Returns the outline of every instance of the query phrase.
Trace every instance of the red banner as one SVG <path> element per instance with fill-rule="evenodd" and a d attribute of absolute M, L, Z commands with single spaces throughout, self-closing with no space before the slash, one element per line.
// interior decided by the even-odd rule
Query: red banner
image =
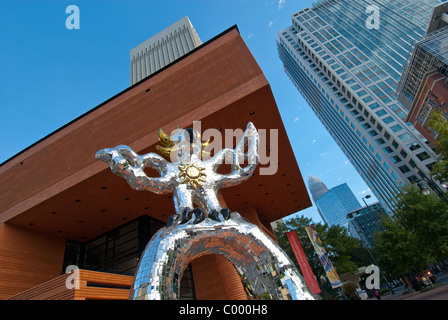
<path fill-rule="evenodd" d="M 302 247 L 299 241 L 295 231 L 291 231 L 286 234 L 292 247 L 304 277 L 307 284 L 313 294 L 317 294 L 321 292 L 321 291 L 315 277 L 307 260 Z"/>

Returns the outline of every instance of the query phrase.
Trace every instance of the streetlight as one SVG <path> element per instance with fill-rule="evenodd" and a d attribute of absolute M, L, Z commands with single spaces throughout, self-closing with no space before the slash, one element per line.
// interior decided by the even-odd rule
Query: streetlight
<path fill-rule="evenodd" d="M 434 180 L 433 177 L 438 174 L 433 174 L 428 178 L 417 166 L 417 169 L 419 173 L 422 178 L 416 181 L 417 185 L 420 189 L 420 191 L 425 195 L 429 195 L 431 192 L 430 188 L 431 189 L 444 201 L 448 204 L 448 199 L 444 192 L 437 184 Z M 448 188 L 448 182 L 446 181 L 442 181 L 441 186 L 446 189 Z M 426 187 L 422 182 L 422 181 L 426 182 Z"/>
<path fill-rule="evenodd" d="M 377 263 L 375 258 L 369 248 L 369 245 L 366 239 L 367 239 L 367 235 L 365 231 L 363 226 L 360 224 L 358 224 L 358 225 L 360 229 L 356 228 L 356 225 L 355 228 L 360 236 L 361 240 L 365 245 L 365 250 L 366 248 L 371 258 L 374 265 L 378 266 L 378 263 Z M 387 286 L 391 292 L 393 294 L 395 293 L 390 285 L 389 281 L 386 277 L 382 271 L 382 269 L 380 269 L 380 272 L 383 277 L 385 281 Z M 361 234 L 364 234 L 365 238 L 362 237 Z"/>

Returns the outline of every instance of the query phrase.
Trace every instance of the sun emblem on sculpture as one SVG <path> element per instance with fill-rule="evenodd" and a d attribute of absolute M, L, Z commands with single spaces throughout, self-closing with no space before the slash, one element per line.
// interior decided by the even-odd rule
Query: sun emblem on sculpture
<path fill-rule="evenodd" d="M 184 184 L 187 183 L 192 187 L 195 188 L 202 187 L 206 181 L 207 176 L 205 172 L 202 172 L 206 169 L 198 166 L 196 162 L 191 164 L 180 164 L 178 167 L 180 171 L 179 175 L 179 178 L 184 179 L 180 182 Z"/>

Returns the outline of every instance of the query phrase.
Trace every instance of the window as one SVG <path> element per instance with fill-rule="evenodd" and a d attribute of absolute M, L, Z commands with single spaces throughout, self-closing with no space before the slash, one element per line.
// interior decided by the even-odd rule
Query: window
<path fill-rule="evenodd" d="M 394 139 L 392 142 L 392 146 L 396 149 L 398 149 L 399 145 L 398 144 Z"/>
<path fill-rule="evenodd" d="M 380 110 L 375 113 L 380 117 L 385 115 L 388 113 L 383 109 Z"/>
<path fill-rule="evenodd" d="M 377 129 L 381 132 L 383 128 L 379 123 L 377 126 Z"/>
<path fill-rule="evenodd" d="M 394 152 L 393 151 L 393 149 L 388 146 L 388 147 L 383 148 L 383 151 L 387 154 Z"/>
<path fill-rule="evenodd" d="M 417 154 L 417 158 L 421 161 L 423 161 L 430 158 L 430 156 L 425 150 L 424 152 Z"/>
<path fill-rule="evenodd" d="M 160 222 L 145 215 L 139 218 L 105 233 L 94 239 L 82 243 L 69 240 L 67 242 L 64 260 L 64 270 L 67 265 L 73 264 L 85 269 L 130 275 L 134 275 L 138 263 L 138 259 L 141 255 L 143 250 L 153 234 L 164 225 Z"/>
<path fill-rule="evenodd" d="M 403 129 L 400 125 L 396 124 L 398 125 L 396 125 L 392 127 L 391 126 L 391 130 L 394 132 L 397 132 Z"/>
<path fill-rule="evenodd" d="M 432 171 L 434 167 L 434 166 L 436 163 L 437 162 L 433 162 L 425 166 L 429 169 L 428 170 Z"/>
<path fill-rule="evenodd" d="M 381 138 L 380 138 L 376 140 L 377 144 L 380 145 L 384 144 L 386 142 Z"/>
<path fill-rule="evenodd" d="M 399 166 L 400 171 L 404 174 L 411 171 L 408 166 L 404 165 L 400 167 Z"/>
<path fill-rule="evenodd" d="M 384 123 L 387 124 L 394 122 L 394 119 L 390 116 L 384 119 L 383 120 Z"/>
<path fill-rule="evenodd" d="M 399 138 L 400 140 L 405 141 L 410 140 L 411 138 L 411 136 L 407 133 L 400 135 Z"/>
<path fill-rule="evenodd" d="M 392 162 L 396 164 L 397 163 L 401 162 L 401 160 L 398 156 L 395 156 L 391 157 Z"/>
<path fill-rule="evenodd" d="M 408 148 L 412 151 L 414 151 L 422 147 L 416 142 L 414 142 L 412 143 L 407 145 Z"/>

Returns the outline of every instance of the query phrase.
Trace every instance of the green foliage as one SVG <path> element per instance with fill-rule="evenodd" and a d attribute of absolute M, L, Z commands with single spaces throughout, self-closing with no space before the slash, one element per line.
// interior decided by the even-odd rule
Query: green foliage
<path fill-rule="evenodd" d="M 423 268 L 426 264 L 438 261 L 446 258 L 448 254 L 448 205 L 438 197 L 431 195 L 423 195 L 415 185 L 406 185 L 397 196 L 398 203 L 396 212 L 392 218 L 386 218 L 382 222 L 386 230 L 382 233 L 377 234 L 375 238 L 377 243 L 375 249 L 380 267 L 386 270 L 393 275 L 397 276 Z"/>

